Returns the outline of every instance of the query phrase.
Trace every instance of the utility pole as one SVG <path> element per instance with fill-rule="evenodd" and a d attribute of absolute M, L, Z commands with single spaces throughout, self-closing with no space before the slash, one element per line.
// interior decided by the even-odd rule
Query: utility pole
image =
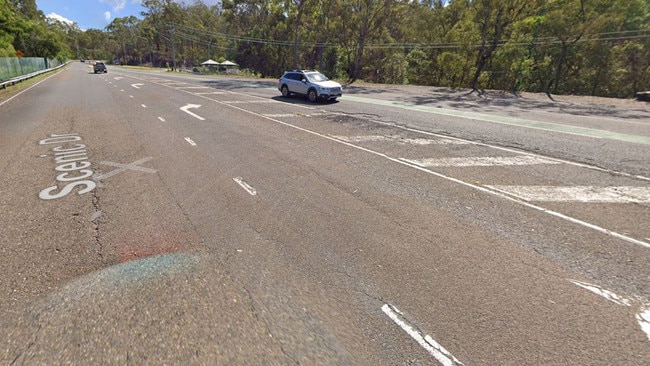
<path fill-rule="evenodd" d="M 175 49 L 174 34 L 175 30 L 173 26 L 171 28 L 171 34 L 172 52 L 172 62 L 173 60 L 172 67 L 172 71 L 175 71 L 176 69 L 176 64 Z"/>

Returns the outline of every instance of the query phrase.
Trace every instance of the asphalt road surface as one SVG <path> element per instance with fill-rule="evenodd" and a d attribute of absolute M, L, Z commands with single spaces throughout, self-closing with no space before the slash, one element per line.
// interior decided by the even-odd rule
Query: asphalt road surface
<path fill-rule="evenodd" d="M 274 80 L 214 77 L 110 67 L 107 74 L 94 74 L 88 64 L 74 63 L 0 103 L 0 364 L 23 365 L 57 364 L 352 365 L 637 365 L 650 364 L 650 109 L 646 103 L 620 105 L 497 95 L 481 97 L 461 91 L 414 87 L 350 86 L 337 102 L 313 104 L 300 97 L 281 98 Z"/>

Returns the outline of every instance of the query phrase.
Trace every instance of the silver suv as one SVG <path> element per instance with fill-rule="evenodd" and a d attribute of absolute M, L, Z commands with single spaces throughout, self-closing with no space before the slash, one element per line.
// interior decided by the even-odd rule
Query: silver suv
<path fill-rule="evenodd" d="M 320 99 L 323 100 L 334 100 L 338 97 L 342 97 L 342 86 L 338 83 L 330 80 L 324 75 L 317 71 L 297 70 L 285 72 L 279 80 L 278 85 L 278 89 L 282 94 L 283 97 L 289 97 L 293 94 L 303 95 L 308 97 L 311 102 L 315 102 Z"/>

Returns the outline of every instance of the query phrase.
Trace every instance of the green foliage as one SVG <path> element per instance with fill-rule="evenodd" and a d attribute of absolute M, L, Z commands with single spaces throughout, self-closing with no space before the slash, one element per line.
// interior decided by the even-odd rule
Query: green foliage
<path fill-rule="evenodd" d="M 650 89 L 650 8 L 647 0 L 426 0 L 414 2 L 407 0 L 225 0 L 219 5 L 209 6 L 200 1 L 180 2 L 173 0 L 144 0 L 142 17 L 116 18 L 106 29 L 81 31 L 77 27 L 48 22 L 32 0 L 0 0 L 0 56 L 12 56 L 19 50 L 27 56 L 58 58 L 118 59 L 131 65 L 150 64 L 155 67 L 170 65 L 191 69 L 207 59 L 234 61 L 253 75 L 278 77 L 284 70 L 295 67 L 319 69 L 330 77 L 347 79 L 349 83 L 359 79 L 384 83 L 405 83 L 460 88 L 582 94 L 604 96 L 631 97 L 635 92 Z"/>

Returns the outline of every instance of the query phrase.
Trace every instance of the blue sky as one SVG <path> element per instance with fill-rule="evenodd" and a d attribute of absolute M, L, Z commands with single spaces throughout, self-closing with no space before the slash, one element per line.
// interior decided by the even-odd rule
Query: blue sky
<path fill-rule="evenodd" d="M 83 30 L 92 28 L 97 29 L 102 29 L 108 25 L 115 18 L 133 15 L 141 19 L 140 13 L 145 9 L 140 6 L 140 0 L 68 0 L 64 1 L 58 0 L 36 0 L 37 7 L 47 16 L 57 18 L 64 21 L 68 20 L 76 23 Z"/>

